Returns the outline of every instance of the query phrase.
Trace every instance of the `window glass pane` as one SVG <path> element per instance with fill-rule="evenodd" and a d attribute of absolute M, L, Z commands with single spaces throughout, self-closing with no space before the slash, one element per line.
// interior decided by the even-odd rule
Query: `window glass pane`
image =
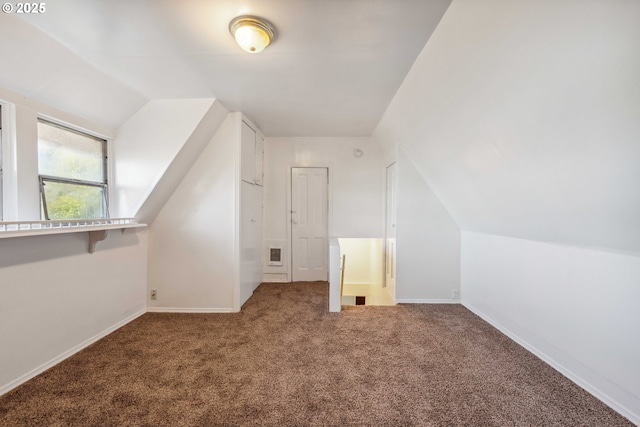
<path fill-rule="evenodd" d="M 52 125 L 45 122 L 38 121 L 38 150 L 39 174 L 101 183 L 105 181 L 103 141 Z"/>
<path fill-rule="evenodd" d="M 77 184 L 61 183 L 44 180 L 44 191 L 49 219 L 53 220 L 62 219 L 83 219 L 104 218 L 106 211 L 104 192 L 103 187 L 99 187 Z"/>

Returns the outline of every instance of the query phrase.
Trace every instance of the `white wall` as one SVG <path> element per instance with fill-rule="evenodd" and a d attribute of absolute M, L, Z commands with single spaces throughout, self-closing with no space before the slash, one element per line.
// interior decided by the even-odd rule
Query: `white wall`
<path fill-rule="evenodd" d="M 640 2 L 624 0 L 548 0 L 508 2 L 500 0 L 471 1 L 457 0 L 452 3 L 389 106 L 374 135 L 385 144 L 394 139 L 411 158 L 426 181 L 462 229 L 546 241 L 640 253 L 640 192 L 636 189 L 640 178 L 640 90 L 637 77 L 640 73 Z"/>
<path fill-rule="evenodd" d="M 284 266 L 280 267 L 267 266 L 265 261 L 265 281 L 289 281 L 290 245 L 290 173 L 291 167 L 329 167 L 329 194 L 329 232 L 331 236 L 342 237 L 382 238 L 383 220 L 382 214 L 383 208 L 382 195 L 383 181 L 382 152 L 372 138 L 265 138 L 264 168 L 264 225 L 265 247 L 263 253 L 268 254 L 268 245 L 278 245 L 283 247 Z M 359 158 L 354 157 L 353 152 L 357 148 L 364 150 L 364 155 Z"/>
<path fill-rule="evenodd" d="M 217 131 L 229 112 L 219 101 L 215 100 L 193 132 L 169 165 L 149 194 L 135 216 L 143 222 L 151 223 L 165 204 L 202 152 L 212 137 Z"/>
<path fill-rule="evenodd" d="M 135 216 L 169 168 L 176 157 L 187 143 L 205 115 L 214 103 L 214 99 L 173 99 L 171 100 L 152 100 L 139 110 L 118 129 L 116 138 L 113 142 L 115 155 L 117 159 L 115 170 L 115 182 L 117 189 L 112 211 L 118 217 L 130 217 Z M 215 132 L 214 130 L 201 145 L 204 146 Z"/>
<path fill-rule="evenodd" d="M 640 423 L 640 342 L 638 338 L 640 288 L 640 257 L 469 232 L 462 233 L 462 303 L 541 357 L 563 373 L 636 423 Z"/>
<path fill-rule="evenodd" d="M 239 174 L 239 120 L 236 113 L 229 114 L 195 163 L 160 212 L 151 226 L 149 234 L 149 289 L 156 289 L 159 297 L 156 301 L 148 300 L 149 311 L 185 311 L 218 312 L 233 311 L 238 255 L 237 202 Z"/>
<path fill-rule="evenodd" d="M 460 230 L 413 164 L 403 151 L 399 149 L 397 159 L 397 186 L 398 196 L 396 238 L 396 302 L 450 302 L 452 298 L 452 291 L 460 289 Z"/>
<path fill-rule="evenodd" d="M 15 139 L 7 139 L 6 144 L 10 146 L 12 157 L 6 159 L 5 164 L 9 165 L 6 176 L 9 185 L 12 186 L 17 200 L 13 200 L 14 203 L 7 203 L 8 213 L 5 217 L 6 220 L 41 220 L 39 184 L 38 175 L 38 139 L 37 126 L 38 112 L 24 105 L 14 105 L 12 109 L 15 113 L 14 122 L 7 125 L 14 128 Z"/>
<path fill-rule="evenodd" d="M 119 230 L 112 230 L 104 241 L 98 243 L 93 254 L 88 253 L 88 237 L 86 232 L 67 234 L 0 239 L 0 348 L 0 394 L 6 392 L 124 324 L 145 312 L 147 245 L 146 232 L 129 230 L 123 233 Z"/>
<path fill-rule="evenodd" d="M 377 238 L 339 238 L 339 243 L 341 255 L 346 255 L 346 267 L 344 271 L 344 284 L 363 284 L 368 285 L 381 286 L 383 282 L 384 272 L 384 266 L 383 239 Z"/>

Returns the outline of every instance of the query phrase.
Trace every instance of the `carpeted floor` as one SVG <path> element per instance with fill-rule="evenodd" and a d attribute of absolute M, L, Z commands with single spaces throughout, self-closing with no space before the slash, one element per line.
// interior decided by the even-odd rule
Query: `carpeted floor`
<path fill-rule="evenodd" d="M 0 398 L 0 426 L 12 426 L 400 426 L 628 426 L 632 424 L 460 305 L 403 305 L 392 307 L 349 307 L 340 313 L 327 313 L 327 285 L 314 283 L 262 284 L 238 314 L 147 314 Z"/>

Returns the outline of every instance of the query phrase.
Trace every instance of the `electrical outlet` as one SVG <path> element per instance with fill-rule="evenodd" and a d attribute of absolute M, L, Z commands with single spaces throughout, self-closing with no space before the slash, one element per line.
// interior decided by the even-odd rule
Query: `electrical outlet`
<path fill-rule="evenodd" d="M 151 290 L 151 300 L 157 300 L 157 290 Z"/>
<path fill-rule="evenodd" d="M 452 294 L 451 298 L 454 299 L 459 299 L 460 296 L 459 291 L 458 289 L 452 289 Z"/>

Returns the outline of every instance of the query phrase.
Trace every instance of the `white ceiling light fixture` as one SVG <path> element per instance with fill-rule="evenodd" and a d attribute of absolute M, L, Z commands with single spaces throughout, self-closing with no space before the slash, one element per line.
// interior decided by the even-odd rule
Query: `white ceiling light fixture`
<path fill-rule="evenodd" d="M 270 45 L 275 36 L 274 30 L 270 23 L 263 19 L 255 16 L 244 15 L 234 18 L 229 25 L 229 30 L 232 35 L 240 47 L 247 52 L 252 53 L 256 53 L 260 52 L 265 48 Z"/>

